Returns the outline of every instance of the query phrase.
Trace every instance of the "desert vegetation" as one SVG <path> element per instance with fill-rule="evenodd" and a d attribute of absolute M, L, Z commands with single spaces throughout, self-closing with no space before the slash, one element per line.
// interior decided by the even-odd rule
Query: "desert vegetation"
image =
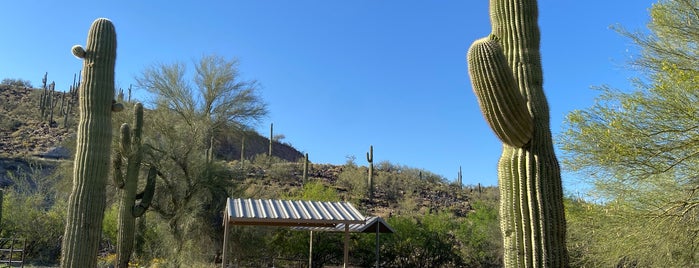
<path fill-rule="evenodd" d="M 380 235 L 380 267 L 695 267 L 699 261 L 699 182 L 697 178 L 699 78 L 697 43 L 699 39 L 699 3 L 695 0 L 662 0 L 650 8 L 648 31 L 634 32 L 617 25 L 616 30 L 635 44 L 641 53 L 629 65 L 641 71 L 630 91 L 601 86 L 594 106 L 569 113 L 562 134 L 552 138 L 548 123 L 548 108 L 540 83 L 543 74 L 538 57 L 538 29 L 530 23 L 536 19 L 536 1 L 492 0 L 493 33 L 475 42 L 468 54 L 469 70 L 485 118 L 503 144 L 499 186 L 463 185 L 470 174 L 460 172 L 455 182 L 427 170 L 374 159 L 382 154 L 382 148 L 366 141 L 366 157 L 348 156 L 344 164 L 313 163 L 313 152 L 302 152 L 281 141 L 283 130 L 270 125 L 269 133 L 259 134 L 253 129 L 269 112 L 257 81 L 241 79 L 237 59 L 207 54 L 192 62 L 158 63 L 146 66 L 135 78 L 137 89 L 145 89 L 153 98 L 151 102 L 132 97 L 132 90 L 115 89 L 113 78 L 99 66 L 113 64 L 114 28 L 108 20 L 97 20 L 88 36 L 87 50 L 106 49 L 101 57 L 74 46 L 73 53 L 85 62 L 84 69 L 69 86 L 50 83 L 50 73 L 36 72 L 43 82 L 35 88 L 26 78 L 4 78 L 0 85 L 0 238 L 24 238 L 25 267 L 221 267 L 223 233 L 222 214 L 227 197 L 352 202 L 363 214 L 383 217 L 396 233 Z M 310 233 L 281 227 L 236 226 L 231 229 L 229 255 L 238 267 L 307 267 Z M 313 267 L 342 265 L 342 233 L 313 233 Z M 350 264 L 359 267 L 375 266 L 375 235 L 351 234 Z M 574 172 L 593 188 L 587 195 L 563 197 L 558 159 L 554 154 L 554 147 L 560 148 L 561 168 Z M 510 10 L 514 2 L 523 2 L 527 8 Z M 537 36 L 521 43 L 518 36 Z"/>

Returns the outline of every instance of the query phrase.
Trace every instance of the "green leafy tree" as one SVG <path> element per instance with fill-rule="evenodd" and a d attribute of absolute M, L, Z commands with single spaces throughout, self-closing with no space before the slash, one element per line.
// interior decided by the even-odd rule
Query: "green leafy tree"
<path fill-rule="evenodd" d="M 390 235 L 385 235 L 382 239 L 382 254 L 381 252 L 382 267 L 463 267 L 464 265 L 462 258 L 456 248 L 457 241 L 453 230 L 458 229 L 458 223 L 452 218 L 453 216 L 447 213 L 439 213 L 437 214 L 428 214 L 418 217 L 412 217 L 398 216 L 392 217 L 387 220 L 389 224 L 396 232 Z M 371 249 L 371 246 L 365 246 L 364 249 Z"/>
<path fill-rule="evenodd" d="M 566 154 L 564 163 L 569 169 L 578 172 L 594 186 L 593 194 L 606 203 L 600 208 L 593 208 L 591 213 L 603 208 L 609 221 L 600 226 L 586 226 L 599 229 L 596 247 L 626 248 L 625 252 L 599 250 L 613 265 L 635 263 L 639 265 L 688 267 L 696 265 L 699 257 L 699 202 L 699 130 L 699 18 L 699 0 L 665 0 L 653 5 L 650 11 L 652 19 L 648 25 L 649 33 L 618 30 L 631 39 L 640 49 L 640 56 L 630 64 L 640 70 L 643 77 L 634 80 L 635 90 L 623 91 L 604 86 L 600 87 L 601 94 L 591 108 L 572 112 L 567 118 L 567 125 L 561 141 L 562 148 Z M 652 245 L 639 241 L 652 240 Z"/>
<path fill-rule="evenodd" d="M 216 139 L 227 133 L 220 130 L 234 128 L 242 129 L 256 122 L 267 114 L 266 105 L 258 95 L 259 88 L 255 81 L 242 81 L 238 71 L 238 62 L 234 59 L 229 60 L 219 56 L 204 56 L 195 65 L 194 80 L 195 90 L 186 79 L 186 65 L 182 63 L 166 64 L 157 64 L 147 68 L 136 79 L 138 86 L 147 90 L 155 96 L 154 108 L 148 115 L 150 132 L 146 132 L 146 144 L 151 145 L 146 161 L 152 163 L 159 171 L 159 179 L 156 190 L 157 194 L 152 204 L 153 210 L 166 222 L 175 245 L 170 255 L 175 265 L 180 262 L 198 256 L 207 256 L 196 254 L 221 242 L 220 212 L 225 204 L 225 199 L 234 189 L 234 177 L 222 162 L 215 159 Z"/>

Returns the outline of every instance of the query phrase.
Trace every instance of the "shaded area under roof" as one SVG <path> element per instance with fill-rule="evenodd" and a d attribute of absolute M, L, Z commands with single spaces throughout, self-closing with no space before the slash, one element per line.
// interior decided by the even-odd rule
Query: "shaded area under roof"
<path fill-rule="evenodd" d="M 364 223 L 359 223 L 349 224 L 349 232 L 354 233 L 376 233 L 378 228 L 379 233 L 393 233 L 395 232 L 391 226 L 381 217 L 372 216 L 368 217 Z M 292 227 L 291 230 L 304 231 L 334 232 L 345 232 L 345 224 L 343 223 L 336 226 L 326 227 L 313 227 L 309 226 L 299 227 Z"/>
<path fill-rule="evenodd" d="M 227 198 L 224 214 L 224 232 L 222 256 L 222 267 L 228 266 L 228 241 L 229 225 L 254 225 L 300 227 L 336 227 L 342 223 L 344 230 L 344 241 L 343 262 L 345 267 L 348 263 L 349 249 L 349 225 L 354 224 L 364 224 L 366 219 L 351 203 L 345 202 L 294 201 L 284 200 Z"/>

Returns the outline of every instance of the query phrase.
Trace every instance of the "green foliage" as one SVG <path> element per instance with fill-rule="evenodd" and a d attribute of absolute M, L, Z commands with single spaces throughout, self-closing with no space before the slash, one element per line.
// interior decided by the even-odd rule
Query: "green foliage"
<path fill-rule="evenodd" d="M 282 199 L 301 200 L 315 201 L 332 202 L 337 202 L 341 200 L 334 188 L 328 187 L 323 183 L 319 181 L 311 181 L 305 184 L 304 183 L 302 190 L 298 193 L 289 195 L 281 194 Z"/>
<path fill-rule="evenodd" d="M 34 88 L 29 80 L 20 79 L 8 78 L 4 78 L 0 83 L 0 85 L 7 86 L 19 87 Z"/>
<path fill-rule="evenodd" d="M 342 171 L 338 176 L 337 185 L 342 188 L 347 190 L 351 196 L 356 196 L 363 197 L 367 193 L 368 187 L 367 183 L 366 176 L 367 169 L 363 167 L 359 167 L 355 165 L 344 165 Z"/>
<path fill-rule="evenodd" d="M 504 262 L 506 267 L 568 267 L 568 253 L 565 245 L 566 233 L 561 176 L 551 138 L 548 104 L 543 89 L 543 78 L 539 48 L 540 37 L 537 21 L 538 8 L 536 0 L 490 0 L 492 31 L 489 36 L 475 41 L 469 49 L 467 57 L 469 75 L 482 112 L 491 128 L 503 143 L 503 151 L 498 167 L 499 186 L 501 190 L 501 224 L 504 247 Z"/>
<path fill-rule="evenodd" d="M 630 32 L 617 27 L 621 34 L 630 38 L 640 49 L 641 53 L 629 64 L 641 71 L 643 77 L 634 79 L 633 90 L 618 90 L 605 86 L 599 87 L 600 94 L 592 107 L 570 113 L 566 119 L 565 131 L 561 136 L 561 145 L 566 157 L 564 164 L 594 187 L 590 196 L 598 198 L 599 204 L 576 200 L 570 202 L 572 240 L 571 251 L 575 252 L 575 263 L 591 266 L 621 265 L 689 267 L 696 266 L 699 258 L 698 236 L 699 216 L 699 181 L 696 176 L 699 165 L 697 155 L 699 151 L 697 119 L 699 98 L 699 68 L 696 63 L 699 58 L 699 48 L 695 36 L 699 35 L 699 16 L 695 13 L 699 8 L 698 1 L 666 0 L 653 5 L 650 11 L 652 19 L 648 26 L 650 33 Z M 581 235 L 582 230 L 592 235 Z"/>
<path fill-rule="evenodd" d="M 52 264 L 57 262 L 60 256 L 60 240 L 63 235 L 66 211 L 66 200 L 58 196 L 56 180 L 61 180 L 60 176 L 54 176 L 47 174 L 38 163 L 32 163 L 29 170 L 21 169 L 9 174 L 14 184 L 10 187 L 4 189 L 4 199 L 2 203 L 3 219 L 0 229 L 0 237 L 9 238 L 13 237 L 26 239 L 25 258 L 29 262 L 37 264 Z"/>
<path fill-rule="evenodd" d="M 382 257 L 383 262 L 382 267 L 462 267 L 464 264 L 462 259 L 459 255 L 454 246 L 456 242 L 455 236 L 453 230 L 458 228 L 451 216 L 445 213 L 439 214 L 427 214 L 419 218 L 407 217 L 395 217 L 389 218 L 387 222 L 392 226 L 396 233 L 383 236 Z"/>
<path fill-rule="evenodd" d="M 116 203 L 106 208 L 105 215 L 102 223 L 103 237 L 105 240 L 114 242 L 117 241 L 118 229 L 118 223 L 119 207 Z"/>
<path fill-rule="evenodd" d="M 498 219 L 497 200 L 485 200 L 472 203 L 474 211 L 468 214 L 466 219 L 458 228 L 456 235 L 458 240 L 464 243 L 460 248 L 466 266 L 471 267 L 499 267 L 502 263 L 502 246 L 499 242 L 502 238 L 499 230 Z"/>
<path fill-rule="evenodd" d="M 156 96 L 154 107 L 149 113 L 150 131 L 144 132 L 144 139 L 151 147 L 146 159 L 159 170 L 159 178 L 156 188 L 157 193 L 150 207 L 158 214 L 158 229 L 164 245 L 175 245 L 165 252 L 169 265 L 178 266 L 205 261 L 213 257 L 206 249 L 221 243 L 222 228 L 220 224 L 220 215 L 226 198 L 236 191 L 240 173 L 233 173 L 224 162 L 217 160 L 214 149 L 223 135 L 232 135 L 231 129 L 245 129 L 248 124 L 255 123 L 267 113 L 266 106 L 257 95 L 258 87 L 254 81 L 240 81 L 236 59 L 229 60 L 216 56 L 204 56 L 195 65 L 194 84 L 197 88 L 193 90 L 185 80 L 185 65 L 181 63 L 169 64 L 157 64 L 145 69 L 136 79 L 139 87 L 144 88 Z"/>

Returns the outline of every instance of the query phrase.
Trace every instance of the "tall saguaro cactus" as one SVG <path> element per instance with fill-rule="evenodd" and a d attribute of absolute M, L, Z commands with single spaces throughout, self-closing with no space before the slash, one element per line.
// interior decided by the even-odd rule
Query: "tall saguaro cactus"
<path fill-rule="evenodd" d="M 72 48 L 73 54 L 77 57 L 83 59 L 82 82 L 79 91 L 79 118 L 76 149 L 73 171 L 73 180 L 72 191 L 69 198 L 65 232 L 63 239 L 61 264 L 62 268 L 72 267 L 79 268 L 97 266 L 97 258 L 106 198 L 106 182 L 109 172 L 111 151 L 112 127 L 111 123 L 112 119 L 114 88 L 114 70 L 116 58 L 116 34 L 115 29 L 111 21 L 107 19 L 98 19 L 93 22 L 88 34 L 86 48 L 77 45 Z"/>
<path fill-rule="evenodd" d="M 368 193 L 370 198 L 373 198 L 374 190 L 374 183 L 373 176 L 374 172 L 373 159 L 373 145 L 370 145 L 370 150 L 367 154 L 367 160 L 369 164 L 368 177 L 367 185 L 368 187 Z"/>
<path fill-rule="evenodd" d="M 152 200 L 154 193 L 157 170 L 151 166 L 147 175 L 146 186 L 143 192 L 137 195 L 137 189 L 140 169 L 143 156 L 143 152 L 141 135 L 143 127 L 143 107 L 141 103 L 137 103 L 134 107 L 134 127 L 132 130 L 129 125 L 125 123 L 121 126 L 120 148 L 117 151 L 114 161 L 114 180 L 117 187 L 122 190 L 121 192 L 118 225 L 119 232 L 117 242 L 117 268 L 127 267 L 134 248 L 135 222 L 135 218 L 142 216 L 146 211 Z M 126 172 L 126 176 L 124 179 L 122 168 L 123 158 L 127 159 Z M 141 199 L 141 202 L 136 203 L 136 199 Z"/>
<path fill-rule="evenodd" d="M 492 32 L 488 37 L 475 41 L 470 48 L 467 56 L 469 71 L 473 87 L 486 121 L 504 144 L 498 168 L 500 196 L 501 229 L 504 241 L 504 261 L 506 267 L 568 267 L 568 256 L 565 244 L 566 231 L 560 170 L 554 151 L 549 124 L 549 111 L 543 88 L 543 79 L 539 47 L 540 34 L 537 23 L 537 0 L 490 0 L 490 9 Z"/>

